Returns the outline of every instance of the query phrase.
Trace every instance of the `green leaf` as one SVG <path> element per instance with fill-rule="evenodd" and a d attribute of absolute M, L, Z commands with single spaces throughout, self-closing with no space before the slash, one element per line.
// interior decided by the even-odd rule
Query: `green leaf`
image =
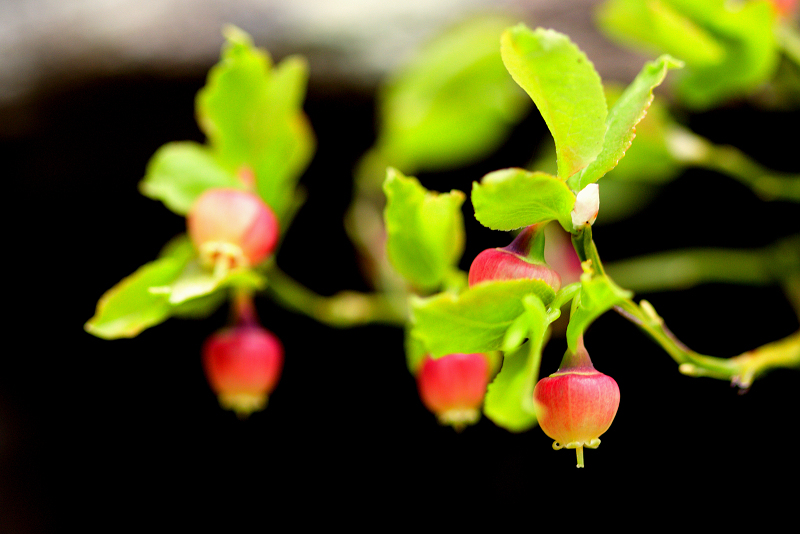
<path fill-rule="evenodd" d="M 570 350 L 574 352 L 577 348 L 578 338 L 583 335 L 585 331 L 594 320 L 617 304 L 632 297 L 632 293 L 619 287 L 609 277 L 584 273 L 581 277 L 581 289 L 579 294 L 574 298 L 566 336 Z"/>
<path fill-rule="evenodd" d="M 602 150 L 596 159 L 579 173 L 571 177 L 567 182 L 573 190 L 580 191 L 588 184 L 597 182 L 602 176 L 615 167 L 625 154 L 636 135 L 636 126 L 644 118 L 653 99 L 653 89 L 662 83 L 669 68 L 680 68 L 683 64 L 666 55 L 653 62 L 647 63 L 635 79 L 622 94 L 611 109 L 607 119 L 608 128 L 606 133 Z"/>
<path fill-rule="evenodd" d="M 722 61 L 708 65 L 698 65 L 686 70 L 685 75 L 678 78 L 676 86 L 677 93 L 686 104 L 697 109 L 704 109 L 738 96 L 746 95 L 757 89 L 771 78 L 777 67 L 780 55 L 775 32 L 775 14 L 771 3 L 763 0 L 743 3 L 734 7 L 724 0 L 706 0 L 705 5 L 695 5 L 685 0 L 671 0 L 711 32 L 719 42 L 724 45 L 726 53 Z"/>
<path fill-rule="evenodd" d="M 534 295 L 545 303 L 552 301 L 555 294 L 550 286 L 540 280 L 520 279 L 480 284 L 470 288 L 459 295 L 444 293 L 428 298 L 412 297 L 413 326 L 412 335 L 423 343 L 433 357 L 440 357 L 447 354 L 460 352 L 465 353 L 488 352 L 502 348 L 506 332 L 524 310 L 523 299 L 526 295 Z"/>
<path fill-rule="evenodd" d="M 483 409 L 484 415 L 497 425 L 512 432 L 523 432 L 535 426 L 537 419 L 532 407 L 527 407 L 523 401 L 526 392 L 530 389 L 532 395 L 532 387 L 529 387 L 529 370 L 532 357 L 530 353 L 530 341 L 526 343 L 514 351 L 504 355 L 502 368 L 492 383 L 488 386 Z"/>
<path fill-rule="evenodd" d="M 725 55 L 724 47 L 712 34 L 696 22 L 682 13 L 667 0 L 608 0 L 598 8 L 597 17 L 599 28 L 616 41 L 637 48 L 643 48 L 654 54 L 666 53 L 674 56 L 692 65 L 705 65 L 718 63 Z"/>
<path fill-rule="evenodd" d="M 243 268 L 220 272 L 213 272 L 206 269 L 201 266 L 198 259 L 191 259 L 183 268 L 178 277 L 166 284 L 150 287 L 150 293 L 158 295 L 166 295 L 170 305 L 176 306 L 197 298 L 207 296 L 225 287 L 239 287 L 257 291 L 265 288 L 266 282 L 262 275 L 253 270 Z"/>
<path fill-rule="evenodd" d="M 408 173 L 446 169 L 476 161 L 495 150 L 509 134 L 512 126 L 520 120 L 530 107 L 530 100 L 509 77 L 501 59 L 498 44 L 502 32 L 509 24 L 509 19 L 497 16 L 486 16 L 466 21 L 450 29 L 416 53 L 411 62 L 394 74 L 378 95 L 379 131 L 377 146 L 387 164 L 399 168 Z"/>
<path fill-rule="evenodd" d="M 405 335 L 404 342 L 407 366 L 412 376 L 417 376 L 423 361 L 427 353 L 424 343 L 413 336 L 411 328 L 410 327 L 405 329 Z"/>
<path fill-rule="evenodd" d="M 167 242 L 162 248 L 159 253 L 159 258 L 168 258 L 166 257 L 176 258 L 183 262 L 182 264 L 185 265 L 191 260 L 197 257 L 197 252 L 187 234 L 183 233 L 176 236 Z"/>
<path fill-rule="evenodd" d="M 484 176 L 480 183 L 474 182 L 471 197 L 477 220 L 483 225 L 495 230 L 512 230 L 542 222 L 557 220 L 568 231 L 572 231 L 571 212 L 575 202 L 575 196 L 564 182 L 553 176 L 539 172 L 530 172 L 523 169 L 512 168 L 495 171 Z"/>
<path fill-rule="evenodd" d="M 162 146 L 152 157 L 147 166 L 145 176 L 139 187 L 143 195 L 161 201 L 171 210 L 180 215 L 186 215 L 196 199 L 208 188 L 231 188 L 244 189 L 244 183 L 233 174 L 220 166 L 211 152 L 207 147 L 193 142 L 174 142 Z"/>
<path fill-rule="evenodd" d="M 388 256 L 394 268 L 418 289 L 437 289 L 463 253 L 464 241 L 463 216 L 460 208 L 466 196 L 460 190 L 442 194 L 428 191 L 414 177 L 405 177 L 400 172 L 389 168 L 383 188 L 387 198 L 384 216 L 386 226 Z"/>
<path fill-rule="evenodd" d="M 625 157 L 604 177 L 604 188 L 611 180 L 645 182 L 649 184 L 663 184 L 678 176 L 683 167 L 673 156 L 668 145 L 667 138 L 678 127 L 675 120 L 670 114 L 663 103 L 658 99 L 654 99 L 645 115 L 635 128 L 635 141 L 625 153 Z M 608 102 L 614 106 L 622 94 L 622 88 L 607 87 L 606 94 Z M 601 203 L 604 207 L 604 220 L 606 220 L 608 202 L 604 202 L 604 197 L 601 189 Z"/>
<path fill-rule="evenodd" d="M 310 161 L 314 145 L 313 133 L 301 107 L 308 75 L 306 62 L 298 57 L 289 57 L 274 69 L 267 51 L 255 48 L 249 36 L 237 28 L 227 27 L 224 32 L 227 40 L 223 49 L 221 61 L 210 70 L 206 86 L 198 93 L 196 102 L 198 122 L 205 133 L 220 164 L 234 174 L 244 167 L 255 173 L 257 191 L 281 220 L 292 203 L 297 180 Z"/>
<path fill-rule="evenodd" d="M 172 306 L 171 315 L 178 318 L 195 319 L 202 319 L 207 317 L 214 313 L 226 300 L 227 296 L 225 291 L 215 291 L 206 295 L 188 300 Z"/>
<path fill-rule="evenodd" d="M 126 338 L 134 337 L 144 330 L 165 320 L 171 315 L 171 307 L 165 295 L 154 294 L 149 291 L 151 287 L 169 284 L 177 278 L 184 266 L 183 261 L 177 258 L 167 257 L 143 265 L 135 272 L 121 281 L 103 295 L 98 303 L 95 315 L 85 325 L 85 330 L 94 335 L 105 339 Z"/>
<path fill-rule="evenodd" d="M 601 150 L 606 129 L 607 107 L 600 78 L 585 54 L 564 35 L 555 31 L 538 28 L 533 31 L 522 24 L 505 31 L 501 39 L 501 54 L 506 67 L 514 79 L 530 96 L 539 110 L 555 140 L 559 178 L 565 180 L 591 163 Z"/>
<path fill-rule="evenodd" d="M 516 350 L 505 354 L 502 368 L 488 388 L 484 405 L 484 414 L 496 424 L 513 432 L 521 432 L 527 430 L 537 424 L 532 400 L 533 392 L 537 379 L 547 327 L 557 315 L 548 314 L 541 300 L 533 296 L 528 296 L 523 301 L 525 309 L 523 316 L 528 326 L 528 342 Z"/>
<path fill-rule="evenodd" d="M 725 0 L 610 0 L 599 10 L 599 22 L 602 29 L 620 42 L 657 53 L 666 52 L 685 62 L 687 68 L 678 78 L 676 88 L 679 97 L 689 106 L 700 109 L 707 108 L 731 98 L 748 94 L 770 79 L 779 61 L 779 49 L 774 31 L 775 14 L 770 2 L 764 0 L 732 3 Z"/>

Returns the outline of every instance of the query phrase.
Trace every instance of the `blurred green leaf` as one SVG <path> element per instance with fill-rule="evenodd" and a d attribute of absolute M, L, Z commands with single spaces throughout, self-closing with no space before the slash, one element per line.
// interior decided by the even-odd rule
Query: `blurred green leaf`
<path fill-rule="evenodd" d="M 255 173 L 257 191 L 281 220 L 292 203 L 297 180 L 309 162 L 314 150 L 313 132 L 302 110 L 302 102 L 308 77 L 306 61 L 298 57 L 290 57 L 274 68 L 267 52 L 254 47 L 249 35 L 230 25 L 225 30 L 226 41 L 220 62 L 210 70 L 206 86 L 198 93 L 196 102 L 198 122 L 207 136 L 218 161 L 228 172 L 237 173 L 244 167 Z"/>
<path fill-rule="evenodd" d="M 183 268 L 178 277 L 172 280 L 167 284 L 151 287 L 149 292 L 159 295 L 166 295 L 170 305 L 175 306 L 185 303 L 190 300 L 209 295 L 225 287 L 236 287 L 245 288 L 255 291 L 263 289 L 266 284 L 264 277 L 251 269 L 241 268 L 219 273 L 210 271 L 202 267 L 197 259 L 191 259 Z"/>
<path fill-rule="evenodd" d="M 497 16 L 486 16 L 466 21 L 450 29 L 419 51 L 410 63 L 393 75 L 382 89 L 378 97 L 379 129 L 377 147 L 386 163 L 409 173 L 445 169 L 479 160 L 496 149 L 510 133 L 511 127 L 521 119 L 530 107 L 530 101 L 508 75 L 503 65 L 498 47 L 501 33 L 510 23 L 508 18 Z"/>
<path fill-rule="evenodd" d="M 178 258 L 166 257 L 144 265 L 132 274 L 121 281 L 103 295 L 98 303 L 95 315 L 85 325 L 86 331 L 98 337 L 106 339 L 127 338 L 134 337 L 142 331 L 167 319 L 171 313 L 171 308 L 166 295 L 154 294 L 148 290 L 152 287 L 172 283 L 180 274 L 184 266 L 183 261 Z"/>
<path fill-rule="evenodd" d="M 542 222 L 557 220 L 568 231 L 572 231 L 571 212 L 575 202 L 575 196 L 564 182 L 553 176 L 540 172 L 530 172 L 523 169 L 512 168 L 495 171 L 484 176 L 480 183 L 474 182 L 471 196 L 476 218 L 481 224 L 495 230 L 512 230 Z"/>
<path fill-rule="evenodd" d="M 558 177 L 565 180 L 590 164 L 601 151 L 606 130 L 607 107 L 600 78 L 585 54 L 564 35 L 555 31 L 542 29 L 531 30 L 522 23 L 503 33 L 501 41 L 501 54 L 506 67 L 514 79 L 530 96 L 542 115 L 555 141 L 558 164 Z"/>
<path fill-rule="evenodd" d="M 217 162 L 212 152 L 205 146 L 192 142 L 173 142 L 162 146 L 153 156 L 148 163 L 144 179 L 140 184 L 140 191 L 146 196 L 161 201 L 171 210 L 180 215 L 186 215 L 194 202 L 207 188 L 235 188 L 242 189 L 246 186 L 236 175 L 222 168 Z"/>
<path fill-rule="evenodd" d="M 424 344 L 433 357 L 439 357 L 451 353 L 469 353 L 493 351 L 502 348 L 506 332 L 524 310 L 523 297 L 532 294 L 546 303 L 552 301 L 555 294 L 550 286 L 540 280 L 518 280 L 498 281 L 476 285 L 458 295 L 444 293 L 428 298 L 412 297 L 413 328 L 412 335 Z"/>
<path fill-rule="evenodd" d="M 597 275 L 593 276 L 585 272 L 581 277 L 581 291 L 573 300 L 570 318 L 566 335 L 569 348 L 573 351 L 577 350 L 578 338 L 583 335 L 585 331 L 594 320 L 617 304 L 632 297 L 632 293 L 619 287 L 609 277 Z"/>
<path fill-rule="evenodd" d="M 630 47 L 643 48 L 653 54 L 667 53 L 695 66 L 712 65 L 721 61 L 725 54 L 724 46 L 711 33 L 689 17 L 682 13 L 668 0 L 608 0 L 599 7 L 597 13 L 598 25 L 604 32 L 617 41 Z"/>
<path fill-rule="evenodd" d="M 616 166 L 626 153 L 636 135 L 636 126 L 644 118 L 653 99 L 653 89 L 661 84 L 670 68 L 680 68 L 683 64 L 666 55 L 653 62 L 647 63 L 635 79 L 621 95 L 609 112 L 607 120 L 608 128 L 605 137 L 602 150 L 595 160 L 580 172 L 572 176 L 567 182 L 573 190 L 580 191 L 588 184 L 597 182 L 601 177 Z"/>
<path fill-rule="evenodd" d="M 600 27 L 610 36 L 625 44 L 646 48 L 657 53 L 666 52 L 685 62 L 688 68 L 677 77 L 676 92 L 686 105 L 700 109 L 708 108 L 731 98 L 748 94 L 772 77 L 779 59 L 779 50 L 775 32 L 775 11 L 767 0 L 732 3 L 724 0 L 610 0 L 598 10 Z"/>
<path fill-rule="evenodd" d="M 523 300 L 525 311 L 520 317 L 524 317 L 528 327 L 528 341 L 516 350 L 505 354 L 502 368 L 488 388 L 484 405 L 484 414 L 496 424 L 512 432 L 522 432 L 536 425 L 536 418 L 532 403 L 533 391 L 537 379 L 547 327 L 557 315 L 549 315 L 541 300 L 532 295 Z"/>
<path fill-rule="evenodd" d="M 462 192 L 438 193 L 427 191 L 414 177 L 405 177 L 397 170 L 390 168 L 383 186 L 387 201 L 384 213 L 387 235 L 387 249 L 389 258 L 395 269 L 417 288 L 432 290 L 438 287 L 463 254 L 464 241 L 463 216 L 460 208 L 466 196 Z"/>
<path fill-rule="evenodd" d="M 227 295 L 225 291 L 214 291 L 214 292 L 173 305 L 171 313 L 173 317 L 189 319 L 202 319 L 207 317 L 214 313 L 227 299 Z"/>
<path fill-rule="evenodd" d="M 159 253 L 159 259 L 169 257 L 178 259 L 183 262 L 183 266 L 198 255 L 191 241 L 186 233 L 176 236 L 167 242 L 162 248 Z"/>
<path fill-rule="evenodd" d="M 412 331 L 409 324 L 409 327 L 405 329 L 405 350 L 407 367 L 413 376 L 417 376 L 419 370 L 421 366 L 427 351 L 423 342 L 412 335 Z"/>

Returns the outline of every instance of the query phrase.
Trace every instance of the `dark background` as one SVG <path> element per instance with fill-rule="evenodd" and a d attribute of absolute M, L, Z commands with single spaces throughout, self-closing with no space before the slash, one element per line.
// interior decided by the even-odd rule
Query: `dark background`
<path fill-rule="evenodd" d="M 279 336 L 287 349 L 284 373 L 267 409 L 244 421 L 219 408 L 202 375 L 199 349 L 206 336 L 226 323 L 225 308 L 203 321 L 170 320 L 130 340 L 103 341 L 82 331 L 103 292 L 157 254 L 162 244 L 185 228 L 183 220 L 136 191 L 148 159 L 159 146 L 172 140 L 203 139 L 193 120 L 193 100 L 204 79 L 126 77 L 106 79 L 43 94 L 21 114 L 25 126 L 6 131 L 0 141 L 6 172 L 7 339 L 0 369 L 0 532 L 62 532 L 69 526 L 115 531 L 114 524 L 200 518 L 231 498 L 238 513 L 287 513 L 289 505 L 328 506 L 345 516 L 384 506 L 406 510 L 427 507 L 465 516 L 497 512 L 497 506 L 523 509 L 563 498 L 565 486 L 595 498 L 646 499 L 646 489 L 680 484 L 687 493 L 712 484 L 714 495 L 771 495 L 773 488 L 743 485 L 742 481 L 760 472 L 796 477 L 797 371 L 777 371 L 759 380 L 745 396 L 721 381 L 684 377 L 665 353 L 614 312 L 599 318 L 586 338 L 597 369 L 616 378 L 623 395 L 619 413 L 598 451 L 586 451 L 586 469 L 578 471 L 573 451 L 555 451 L 539 428 L 515 436 L 484 420 L 460 434 L 439 425 L 421 404 L 404 361 L 401 331 L 388 327 L 328 328 L 260 299 L 257 304 L 264 325 Z M 366 289 L 340 222 L 350 199 L 351 167 L 373 141 L 373 103 L 371 95 L 313 83 L 306 108 L 318 137 L 318 153 L 302 180 L 310 193 L 277 258 L 282 269 L 323 295 L 342 289 Z M 759 202 L 748 189 L 714 173 L 690 171 L 676 181 L 643 213 L 623 223 L 595 227 L 595 238 L 605 261 L 681 246 L 761 247 L 800 229 L 797 204 Z M 787 335 L 799 326 L 780 288 L 710 285 L 680 292 L 646 295 L 679 338 L 697 351 L 726 357 Z M 776 169 L 797 172 L 797 112 L 764 112 L 741 104 L 685 118 L 689 125 L 716 142 L 733 144 Z M 511 141 L 487 161 L 456 172 L 420 176 L 429 189 L 465 189 L 489 170 L 527 164 L 534 146 L 548 134 L 537 114 L 518 126 Z M 507 245 L 508 236 L 479 227 L 466 204 L 468 238 L 463 267 L 484 247 Z M 542 375 L 555 371 L 566 343 L 553 338 L 544 357 Z M 194 513 L 182 517 L 186 501 Z"/>

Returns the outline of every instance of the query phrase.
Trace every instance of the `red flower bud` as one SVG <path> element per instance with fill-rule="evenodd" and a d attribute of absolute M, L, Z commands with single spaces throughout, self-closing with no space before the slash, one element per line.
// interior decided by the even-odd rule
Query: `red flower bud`
<path fill-rule="evenodd" d="M 553 444 L 554 449 L 568 448 L 576 450 L 578 461 L 577 467 L 584 467 L 583 456 L 583 447 L 596 448 L 600 443 L 599 436 L 608 430 L 618 410 L 620 399 L 619 387 L 614 379 L 595 370 L 581 338 L 578 349 L 574 355 L 567 351 L 557 372 L 539 381 L 534 390 L 534 404 L 539 424 L 545 434 L 555 440 Z"/>
<path fill-rule="evenodd" d="M 457 429 L 461 429 L 464 425 L 476 423 L 480 416 L 480 408 L 485 395 L 491 372 L 488 360 L 484 354 L 477 353 L 467 354 L 457 353 L 444 356 L 435 360 L 428 356 L 424 358 L 417 377 L 417 383 L 420 397 L 424 405 L 435 414 L 441 423 L 453 425 Z"/>
<path fill-rule="evenodd" d="M 489 280 L 531 279 L 541 279 L 556 291 L 561 287 L 561 279 L 557 272 L 549 268 L 544 260 L 544 237 L 542 225 L 533 225 L 524 229 L 507 247 L 501 248 L 487 249 L 478 254 L 471 265 L 468 278 L 470 286 Z"/>
<path fill-rule="evenodd" d="M 236 411 L 241 418 L 265 407 L 269 396 L 276 386 L 280 376 L 283 364 L 283 348 L 278 338 L 262 327 L 255 325 L 241 325 L 220 330 L 207 339 L 202 348 L 203 364 L 206 376 L 211 388 L 218 396 L 219 402 L 224 408 Z"/>
<path fill-rule="evenodd" d="M 193 205 L 187 217 L 187 229 L 190 238 L 200 254 L 201 260 L 206 267 L 214 267 L 223 259 L 227 260 L 226 268 L 249 267 L 258 264 L 273 252 L 277 244 L 279 233 L 279 223 L 271 209 L 265 204 L 261 198 L 252 192 L 234 189 L 210 189 L 201 195 Z"/>

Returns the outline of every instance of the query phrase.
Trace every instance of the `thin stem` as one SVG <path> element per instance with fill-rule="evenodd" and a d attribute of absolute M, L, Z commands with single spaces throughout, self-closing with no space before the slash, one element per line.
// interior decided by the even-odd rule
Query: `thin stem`
<path fill-rule="evenodd" d="M 584 462 L 584 455 L 583 446 L 579 444 L 576 448 L 577 462 L 577 468 L 583 468 L 585 467 Z"/>
<path fill-rule="evenodd" d="M 259 324 L 252 292 L 248 289 L 238 288 L 234 290 L 231 306 L 232 315 L 235 323 L 241 325 L 253 326 Z"/>
<path fill-rule="evenodd" d="M 373 323 L 380 323 L 401 326 L 408 321 L 408 313 L 405 295 L 399 295 L 394 298 L 390 295 L 375 293 L 364 293 L 352 291 L 342 291 L 330 297 L 322 296 L 312 291 L 290 277 L 273 264 L 267 273 L 269 283 L 266 289 L 278 303 L 287 308 L 306 315 L 329 326 L 340 327 L 349 327 Z"/>
<path fill-rule="evenodd" d="M 738 181 L 751 189 L 764 200 L 779 200 L 800 202 L 800 174 L 780 173 L 764 167 L 735 147 L 724 145 L 716 145 L 684 128 L 676 126 L 667 133 L 667 143 L 673 157 L 681 163 L 720 172 Z"/>
<path fill-rule="evenodd" d="M 669 251 L 615 262 L 606 266 L 607 273 L 627 288 L 634 291 L 645 292 L 684 289 L 703 283 L 714 282 L 760 285 L 779 283 L 800 273 L 800 234 L 760 249 L 747 250 L 700 248 Z"/>
<path fill-rule="evenodd" d="M 743 353 L 733 358 L 721 358 L 704 355 L 691 350 L 678 340 L 666 326 L 663 320 L 646 300 L 637 305 L 632 300 L 626 300 L 614 309 L 645 332 L 669 354 L 679 364 L 679 371 L 684 374 L 697 377 L 702 376 L 726 380 L 741 388 L 748 388 L 756 378 L 772 368 L 800 368 L 800 331 L 782 339 Z"/>
<path fill-rule="evenodd" d="M 645 332 L 669 354 L 679 365 L 679 371 L 686 375 L 711 377 L 730 381 L 734 385 L 744 388 L 750 387 L 754 379 L 768 370 L 779 367 L 800 368 L 800 331 L 781 340 L 764 345 L 733 358 L 721 358 L 700 354 L 687 347 L 667 328 L 663 320 L 648 301 L 643 300 L 638 304 L 628 298 L 620 302 L 614 309 Z M 591 229 L 587 224 L 582 233 L 573 236 L 573 242 L 582 260 L 587 259 L 592 260 L 593 267 L 598 275 L 604 271 L 596 248 L 591 240 Z"/>
<path fill-rule="evenodd" d="M 597 276 L 605 275 L 605 270 L 600 258 L 595 244 L 592 237 L 592 229 L 591 225 L 587 224 L 576 233 L 572 235 L 572 241 L 576 252 L 581 262 L 591 261 L 591 266 Z"/>

